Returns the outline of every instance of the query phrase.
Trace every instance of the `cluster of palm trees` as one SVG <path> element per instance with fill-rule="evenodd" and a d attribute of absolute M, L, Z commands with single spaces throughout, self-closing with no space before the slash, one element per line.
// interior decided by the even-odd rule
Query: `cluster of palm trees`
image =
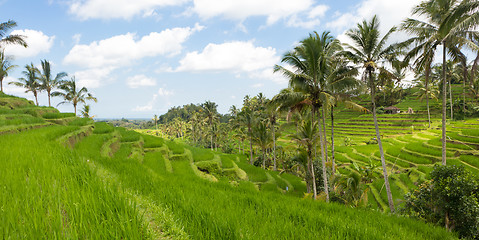
<path fill-rule="evenodd" d="M 334 150 L 334 108 L 338 102 L 343 102 L 346 106 L 361 111 L 370 111 L 373 118 L 383 174 L 390 210 L 394 213 L 394 205 L 390 188 L 384 153 L 376 115 L 377 94 L 395 86 L 404 79 L 407 71 L 413 71 L 420 86 L 419 97 L 425 97 L 430 127 L 429 99 L 442 96 L 442 164 L 446 165 L 446 99 L 447 87 L 454 81 L 463 83 L 463 111 L 465 107 L 465 96 L 469 95 L 476 99 L 478 90 L 477 65 L 479 61 L 479 36 L 477 30 L 479 19 L 479 2 L 470 0 L 426 0 L 414 8 L 412 12 L 418 19 L 410 18 L 406 19 L 397 27 L 393 27 L 383 35 L 379 29 L 379 19 L 375 16 L 369 20 L 364 20 L 345 33 L 350 40 L 350 44 L 342 43 L 327 32 L 320 33 L 314 32 L 300 42 L 297 47 L 283 55 L 282 60 L 283 65 L 276 65 L 273 71 L 281 73 L 289 79 L 289 86 L 270 100 L 265 99 L 262 95 L 254 98 L 246 96 L 241 109 L 231 108 L 231 124 L 232 133 L 240 143 L 239 152 L 243 141 L 249 141 L 249 160 L 253 164 L 253 144 L 260 150 L 263 168 L 268 155 L 273 157 L 273 168 L 277 169 L 276 158 L 277 120 L 281 113 L 287 113 L 287 119 L 294 121 L 297 131 L 289 136 L 297 143 L 303 160 L 304 175 L 310 192 L 317 198 L 315 172 L 316 159 L 320 158 L 322 183 L 320 188 L 325 199 L 329 200 L 329 182 L 335 173 Z M 371 104 L 367 109 L 351 101 L 349 97 L 365 92 L 370 94 Z M 410 39 L 396 43 L 391 43 L 391 36 L 398 31 L 409 33 Z M 326 117 L 331 117 L 331 139 L 328 144 L 325 121 Z M 442 65 L 433 65 L 438 48 L 442 48 Z M 467 50 L 478 55 L 471 64 L 467 59 Z M 207 124 L 213 133 L 212 119 L 208 117 Z M 451 119 L 453 114 L 452 92 L 449 88 L 451 103 Z M 213 145 L 214 134 L 210 134 L 210 140 Z M 189 124 L 195 130 L 194 124 Z"/>
<path fill-rule="evenodd" d="M 60 102 L 58 105 L 66 103 L 71 103 L 74 107 L 75 116 L 77 112 L 77 106 L 80 102 L 86 104 L 86 100 L 92 100 L 96 102 L 98 100 L 91 95 L 85 87 L 80 88 L 76 86 L 76 83 L 74 75 L 70 80 L 64 80 L 68 75 L 64 72 L 57 73 L 56 75 L 52 73 L 50 61 L 45 60 L 41 60 L 41 68 L 39 69 L 32 63 L 26 65 L 24 71 L 22 71 L 22 77 L 13 82 L 9 82 L 9 84 L 24 88 L 26 89 L 26 93 L 31 92 L 34 96 L 36 105 L 38 106 L 38 94 L 41 92 L 46 92 L 48 99 L 48 106 L 51 107 L 51 96 L 57 96 L 62 97 L 64 101 Z M 12 58 L 6 55 L 3 46 L 6 44 L 18 44 L 28 48 L 25 38 L 25 36 L 8 34 L 8 31 L 17 26 L 16 21 L 10 20 L 0 24 L 0 88 L 3 93 L 3 81 L 13 69 L 18 66 L 12 64 Z M 89 110 L 89 106 L 85 104 L 84 108 L 83 115 L 88 115 Z M 56 89 L 60 91 L 53 91 Z"/>

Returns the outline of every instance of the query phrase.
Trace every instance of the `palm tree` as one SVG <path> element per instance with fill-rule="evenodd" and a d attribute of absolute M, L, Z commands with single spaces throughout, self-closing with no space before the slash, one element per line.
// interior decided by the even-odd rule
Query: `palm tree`
<path fill-rule="evenodd" d="M 259 121 L 253 128 L 254 141 L 255 141 L 258 146 L 262 149 L 262 168 L 265 169 L 266 155 L 266 150 L 270 145 L 272 141 L 272 137 L 268 131 L 267 127 L 267 123 L 264 121 Z"/>
<path fill-rule="evenodd" d="M 272 133 L 273 147 L 273 170 L 275 171 L 277 170 L 276 153 L 276 137 L 277 139 L 276 132 L 276 123 L 279 116 L 279 107 L 272 101 L 268 101 L 266 111 Z"/>
<path fill-rule="evenodd" d="M 91 117 L 90 114 L 90 105 L 84 105 L 82 110 L 81 113 L 82 117 L 85 118 L 93 118 L 94 116 Z"/>
<path fill-rule="evenodd" d="M 26 77 L 22 78 L 18 78 L 18 82 L 12 82 L 8 83 L 16 86 L 21 87 L 22 87 L 26 89 L 25 93 L 30 92 L 32 92 L 35 98 L 36 104 L 38 107 L 38 97 L 37 97 L 40 86 L 39 82 L 38 81 L 39 71 L 32 63 L 29 65 L 25 66 L 26 70 L 22 71 L 22 74 Z"/>
<path fill-rule="evenodd" d="M 8 20 L 7 22 L 0 23 L 0 48 L 2 48 L 2 45 L 7 44 L 18 44 L 23 46 L 26 47 L 28 46 L 25 40 L 26 37 L 21 35 L 8 35 L 8 32 L 13 28 L 17 26 L 16 22 L 12 20 Z"/>
<path fill-rule="evenodd" d="M 376 88 L 376 83 L 375 79 L 377 75 L 376 71 L 379 70 L 379 74 L 384 74 L 393 75 L 379 64 L 389 59 L 393 59 L 401 45 L 395 44 L 387 45 L 387 42 L 390 36 L 396 29 L 395 27 L 391 28 L 381 39 L 379 29 L 379 21 L 376 15 L 368 23 L 365 19 L 362 23 L 358 23 L 357 28 L 348 30 L 346 34 L 353 42 L 353 45 L 345 44 L 349 50 L 344 53 L 346 57 L 353 61 L 360 68 L 365 69 L 362 75 L 362 79 L 367 82 L 370 92 L 373 118 L 376 132 L 376 136 L 379 147 L 383 172 L 390 210 L 392 212 L 394 212 L 394 204 L 389 183 L 383 148 L 380 134 L 376 114 L 376 104 L 375 100 Z"/>
<path fill-rule="evenodd" d="M 155 129 L 158 130 L 158 116 L 155 114 L 153 119 L 155 124 Z"/>
<path fill-rule="evenodd" d="M 83 103 L 85 104 L 87 100 L 92 100 L 97 103 L 97 99 L 91 95 L 92 94 L 88 92 L 87 88 L 83 87 L 80 90 L 76 85 L 76 80 L 74 75 L 70 80 L 65 80 L 59 83 L 59 89 L 63 91 L 64 92 L 61 92 L 57 91 L 52 93 L 52 96 L 58 96 L 63 97 L 64 101 L 59 103 L 57 106 L 63 104 L 67 103 L 71 103 L 74 107 L 74 112 L 76 116 L 77 111 L 77 107 L 78 103 Z"/>
<path fill-rule="evenodd" d="M 204 116 L 206 119 L 210 127 L 210 140 L 211 144 L 210 146 L 212 150 L 214 148 L 213 141 L 213 121 L 217 119 L 217 104 L 213 102 L 209 101 L 206 101 L 205 103 L 201 105 L 204 111 Z"/>
<path fill-rule="evenodd" d="M 318 113 L 318 122 L 321 150 L 321 154 L 323 173 L 324 188 L 326 196 L 326 200 L 329 201 L 329 193 L 326 169 L 327 150 L 326 141 L 326 135 L 321 134 L 321 128 L 320 112 L 319 110 L 322 106 L 323 114 L 323 127 L 324 125 L 324 109 L 331 104 L 332 96 L 326 92 L 327 81 L 326 77 L 330 71 L 331 62 L 336 54 L 341 50 L 341 46 L 338 40 L 334 39 L 329 32 L 323 32 L 320 36 L 316 31 L 307 38 L 301 41 L 299 45 L 294 50 L 287 53 L 283 56 L 282 61 L 292 66 L 295 70 L 291 71 L 282 66 L 276 65 L 274 69 L 275 72 L 280 72 L 289 79 L 289 84 L 293 91 L 303 95 L 303 99 L 299 98 L 300 102 L 295 103 L 306 103 L 310 105 L 312 113 L 310 118 L 314 118 Z"/>
<path fill-rule="evenodd" d="M 253 159 L 253 150 L 252 146 L 253 138 L 252 127 L 256 121 L 256 118 L 255 113 L 250 98 L 247 94 L 244 98 L 243 103 L 243 107 L 241 111 L 238 115 L 241 123 L 248 129 L 248 133 L 250 142 L 250 164 L 253 164 L 254 160 Z"/>
<path fill-rule="evenodd" d="M 41 63 L 42 68 L 41 69 L 42 71 L 39 77 L 39 79 L 41 86 L 41 90 L 45 90 L 47 93 L 49 106 L 51 106 L 51 101 L 50 103 L 51 96 L 51 92 L 53 88 L 57 87 L 60 82 L 67 76 L 67 73 L 63 72 L 57 73 L 54 79 L 51 72 L 50 62 L 46 60 L 42 60 Z"/>
<path fill-rule="evenodd" d="M 313 198 L 316 199 L 317 195 L 316 183 L 314 173 L 314 167 L 312 163 L 313 156 L 316 143 L 321 133 L 321 132 L 316 123 L 316 122 L 309 120 L 302 120 L 299 124 L 297 132 L 295 134 L 291 135 L 292 139 L 300 145 L 304 147 L 306 151 L 307 160 L 306 167 L 307 168 L 306 173 L 306 180 L 308 189 L 313 188 Z M 325 193 L 328 192 L 327 190 L 325 190 Z M 327 185 L 324 186 L 327 187 Z"/>
<path fill-rule="evenodd" d="M 13 70 L 13 69 L 18 66 L 16 65 L 11 64 L 11 58 L 5 55 L 4 51 L 3 49 L 0 53 L 0 91 L 3 92 L 3 82 L 4 78 L 8 76 L 9 72 Z"/>
<path fill-rule="evenodd" d="M 478 36 L 474 29 L 477 25 L 477 19 L 479 15 L 479 4 L 477 1 L 445 0 L 426 0 L 413 9 L 413 13 L 427 20 L 423 21 L 411 19 L 406 20 L 407 27 L 420 34 L 422 37 L 421 41 L 433 48 L 429 51 L 434 51 L 436 46 L 442 45 L 443 50 L 443 54 L 442 58 L 443 62 L 442 77 L 443 78 L 442 105 L 442 164 L 446 166 L 446 84 L 447 80 L 446 73 L 446 54 L 450 55 L 454 58 L 460 57 L 460 47 L 467 46 L 473 49 L 478 49 L 467 37 Z"/>

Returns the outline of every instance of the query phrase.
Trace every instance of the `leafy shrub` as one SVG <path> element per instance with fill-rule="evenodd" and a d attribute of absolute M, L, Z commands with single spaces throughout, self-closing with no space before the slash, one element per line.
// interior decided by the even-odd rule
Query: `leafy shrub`
<path fill-rule="evenodd" d="M 221 168 L 218 162 L 214 161 L 200 161 L 202 162 L 197 162 L 196 165 L 199 170 L 208 173 L 219 173 L 221 172 Z"/>
<path fill-rule="evenodd" d="M 431 180 L 424 183 L 416 190 L 405 195 L 405 205 L 403 211 L 408 215 L 422 219 L 429 222 L 444 226 L 449 230 L 453 230 L 459 233 L 460 237 L 476 238 L 479 237 L 479 182 L 477 177 L 468 172 L 461 166 L 442 166 L 436 165 L 430 174 Z"/>

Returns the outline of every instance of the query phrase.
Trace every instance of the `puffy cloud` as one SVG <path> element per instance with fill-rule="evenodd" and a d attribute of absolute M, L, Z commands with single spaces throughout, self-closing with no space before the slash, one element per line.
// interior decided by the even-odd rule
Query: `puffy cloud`
<path fill-rule="evenodd" d="M 6 45 L 5 51 L 8 55 L 12 55 L 18 58 L 22 58 L 33 57 L 41 53 L 48 53 L 54 42 L 55 36 L 46 36 L 43 32 L 29 29 L 23 30 L 15 30 L 11 32 L 12 35 L 16 34 L 25 36 L 28 47 L 24 48 L 23 46 L 17 45 Z"/>
<path fill-rule="evenodd" d="M 108 83 L 114 81 L 109 77 L 110 73 L 115 69 L 111 67 L 104 67 L 102 68 L 92 68 L 75 72 L 72 76 L 75 76 L 77 82 L 80 87 L 95 88 L 97 88 L 105 85 Z"/>
<path fill-rule="evenodd" d="M 381 22 L 381 31 L 385 32 L 395 25 L 397 25 L 408 16 L 411 16 L 411 11 L 413 7 L 419 4 L 421 0 L 386 1 L 382 0 L 365 0 L 358 4 L 354 11 L 342 14 L 338 14 L 338 17 L 334 20 L 328 23 L 327 26 L 342 31 L 346 28 L 354 27 L 358 22 L 364 19 L 369 19 L 376 14 L 379 18 Z"/>
<path fill-rule="evenodd" d="M 202 30 L 204 27 L 197 24 L 192 28 L 188 27 L 184 28 L 179 28 L 167 29 L 159 33 L 153 32 L 135 41 L 137 35 L 130 33 L 114 36 L 110 38 L 99 41 L 95 41 L 87 45 L 75 45 L 64 59 L 64 64 L 72 64 L 85 67 L 97 67 L 114 66 L 116 67 L 128 65 L 133 61 L 146 57 L 152 57 L 160 55 L 175 55 L 181 52 L 182 45 L 194 32 Z"/>
<path fill-rule="evenodd" d="M 159 96 L 164 96 L 164 97 L 173 95 L 174 94 L 173 91 L 167 90 L 163 88 L 159 88 L 158 93 Z"/>
<path fill-rule="evenodd" d="M 142 75 L 136 75 L 128 78 L 127 81 L 127 85 L 131 88 L 137 88 L 143 86 L 155 86 L 156 84 L 156 83 L 155 79 L 153 79 L 141 74 Z"/>
<path fill-rule="evenodd" d="M 272 24 L 280 19 L 289 17 L 293 15 L 310 9 L 314 3 L 313 0 L 298 0 L 294 1 L 288 0 L 264 0 L 260 1 L 256 0 L 245 0 L 241 1 L 233 0 L 194 0 L 194 6 L 192 10 L 193 11 L 203 18 L 210 18 L 219 16 L 226 19 L 239 20 L 241 21 L 249 17 L 256 16 L 263 16 L 267 17 L 267 24 Z"/>
<path fill-rule="evenodd" d="M 195 27 L 177 28 L 169 29 L 159 32 L 153 32 L 139 39 L 138 40 L 135 34 L 130 33 L 114 36 L 110 38 L 93 42 L 89 44 L 76 44 L 63 59 L 63 63 L 67 65 L 75 65 L 85 69 L 75 73 L 79 81 L 86 86 L 93 88 L 99 87 L 110 81 L 109 75 L 112 71 L 121 67 L 132 65 L 134 62 L 146 57 L 154 57 L 162 55 L 166 55 L 171 56 L 179 54 L 183 48 L 182 44 L 195 32 L 202 30 L 204 27 L 196 23 Z"/>
<path fill-rule="evenodd" d="M 325 14 L 328 9 L 329 11 L 329 6 L 325 5 L 319 5 L 310 10 L 309 14 L 308 12 L 308 17 L 311 18 L 323 17 Z"/>
<path fill-rule="evenodd" d="M 93 19 L 113 19 L 115 18 L 130 19 L 134 16 L 141 15 L 146 17 L 155 15 L 154 10 L 161 7 L 172 6 L 176 6 L 184 4 L 188 0 L 112 0 L 74 0 L 69 2 L 69 12 L 82 20 Z"/>
<path fill-rule="evenodd" d="M 158 92 L 152 96 L 151 100 L 146 104 L 142 106 L 137 106 L 131 110 L 138 112 L 148 112 L 153 110 L 156 104 L 156 100 L 157 100 L 159 96 L 164 98 L 165 100 L 166 98 L 166 104 L 167 106 L 171 105 L 170 100 L 169 102 L 168 97 L 174 94 L 173 91 L 168 90 L 164 88 L 159 88 Z"/>
<path fill-rule="evenodd" d="M 209 43 L 201 52 L 194 51 L 189 53 L 180 61 L 180 65 L 175 71 L 191 71 L 195 72 L 200 71 L 228 71 L 236 73 L 243 73 L 241 72 L 251 73 L 256 71 L 260 71 L 267 68 L 272 69 L 273 67 L 280 59 L 274 48 L 268 47 L 267 48 L 254 46 L 252 41 L 245 42 L 237 41 L 220 44 Z"/>

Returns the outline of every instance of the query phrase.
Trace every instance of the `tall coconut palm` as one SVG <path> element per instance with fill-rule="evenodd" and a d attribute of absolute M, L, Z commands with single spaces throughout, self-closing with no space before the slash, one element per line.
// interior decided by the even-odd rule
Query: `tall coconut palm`
<path fill-rule="evenodd" d="M 244 98 L 243 102 L 243 106 L 241 111 L 238 115 L 239 118 L 241 123 L 247 128 L 250 142 L 250 164 L 253 164 L 254 160 L 253 159 L 253 149 L 252 145 L 253 141 L 253 135 L 252 128 L 256 121 L 256 114 L 251 103 L 251 99 L 247 94 Z"/>
<path fill-rule="evenodd" d="M 24 66 L 26 70 L 22 71 L 22 74 L 26 77 L 20 78 L 19 77 L 18 82 L 12 82 L 8 83 L 16 86 L 21 87 L 22 87 L 26 89 L 25 93 L 30 92 L 32 92 L 35 98 L 36 105 L 38 106 L 38 93 L 40 89 L 40 85 L 38 81 L 39 71 L 32 63 L 31 64 Z"/>
<path fill-rule="evenodd" d="M 421 36 L 420 41 L 432 47 L 430 51 L 434 51 L 437 46 L 442 45 L 443 54 L 442 58 L 443 62 L 442 76 L 443 80 L 442 101 L 442 164 L 446 166 L 446 84 L 447 80 L 446 73 L 446 54 L 456 57 L 460 55 L 460 48 L 464 46 L 475 48 L 468 38 L 478 34 L 473 30 L 477 25 L 477 20 L 479 17 L 479 4 L 477 1 L 463 0 L 426 0 L 413 9 L 413 13 L 427 20 L 424 21 L 412 19 L 407 19 L 405 23 L 408 31 L 418 33 L 417 36 Z M 431 60 L 427 60 L 427 63 L 430 64 Z M 428 53 L 429 56 L 434 53 Z"/>
<path fill-rule="evenodd" d="M 334 39 L 329 32 L 324 32 L 320 35 L 316 31 L 307 38 L 301 41 L 299 45 L 282 57 L 282 62 L 287 63 L 293 67 L 293 72 L 282 66 L 276 65 L 274 69 L 275 72 L 280 72 L 288 78 L 290 87 L 296 92 L 304 95 L 305 99 L 311 105 L 312 119 L 318 114 L 318 122 L 321 150 L 321 154 L 323 173 L 324 190 L 326 195 L 326 200 L 329 201 L 329 191 L 326 170 L 326 161 L 327 155 L 326 136 L 322 134 L 322 130 L 319 110 L 323 107 L 323 126 L 324 124 L 324 108 L 328 106 L 332 100 L 332 96 L 326 92 L 326 88 L 327 82 L 325 77 L 330 70 L 331 61 L 336 54 L 341 50 L 341 46 L 338 40 Z"/>
<path fill-rule="evenodd" d="M 269 101 L 267 105 L 266 111 L 272 133 L 273 147 L 272 152 L 273 150 L 273 170 L 275 171 L 277 170 L 276 151 L 276 137 L 277 139 L 276 132 L 276 125 L 279 115 L 279 108 L 273 101 Z"/>
<path fill-rule="evenodd" d="M 0 91 L 3 92 L 3 80 L 8 76 L 9 72 L 13 70 L 18 65 L 14 65 L 10 62 L 13 60 L 9 57 L 5 55 L 4 50 L 3 50 L 1 51 L 0 52 Z"/>
<path fill-rule="evenodd" d="M 59 83 L 64 80 L 64 79 L 67 75 L 67 73 L 63 72 L 57 73 L 54 79 L 53 76 L 51 72 L 51 69 L 50 62 L 46 60 L 42 60 L 41 63 L 41 73 L 39 77 L 39 81 L 41 85 L 40 88 L 43 90 L 47 92 L 49 106 L 51 106 L 51 92 L 54 88 L 58 87 Z"/>
<path fill-rule="evenodd" d="M 7 22 L 0 23 L 0 48 L 3 48 L 3 45 L 8 44 L 18 44 L 23 46 L 26 47 L 28 46 L 25 40 L 26 37 L 21 35 L 13 34 L 15 35 L 8 35 L 8 32 L 13 28 L 17 26 L 16 22 L 12 20 L 8 20 Z"/>
<path fill-rule="evenodd" d="M 266 155 L 266 150 L 270 145 L 272 142 L 272 136 L 268 130 L 266 121 L 259 121 L 253 128 L 253 132 L 254 140 L 259 147 L 261 148 L 262 152 L 262 168 L 265 169 Z"/>
<path fill-rule="evenodd" d="M 385 183 L 389 205 L 391 212 L 394 212 L 394 204 L 388 178 L 388 174 L 385 159 L 383 148 L 376 115 L 376 107 L 375 96 L 377 88 L 376 83 L 376 77 L 379 73 L 384 74 L 391 74 L 380 64 L 387 60 L 394 58 L 401 46 L 396 44 L 388 45 L 387 42 L 390 36 L 397 29 L 393 27 L 382 37 L 380 38 L 379 21 L 376 15 L 369 22 L 365 20 L 357 24 L 357 28 L 348 30 L 346 34 L 353 42 L 353 45 L 345 44 L 348 50 L 349 51 L 345 51 L 345 56 L 359 66 L 357 67 L 364 69 L 362 76 L 362 79 L 366 82 L 370 90 L 370 94 L 372 106 L 372 112 L 376 133 L 376 137 L 378 142 Z"/>
<path fill-rule="evenodd" d="M 85 104 L 87 100 L 92 100 L 97 103 L 97 98 L 93 97 L 86 87 L 79 88 L 78 86 L 77 88 L 75 76 L 74 76 L 69 80 L 65 80 L 60 83 L 59 88 L 62 91 L 56 91 L 52 93 L 52 96 L 58 96 L 63 97 L 64 101 L 63 101 L 58 104 L 59 105 L 67 103 L 71 103 L 73 105 L 75 116 L 77 112 L 77 107 L 78 103 L 83 103 Z"/>
<path fill-rule="evenodd" d="M 209 101 L 207 101 L 201 105 L 204 111 L 204 116 L 206 119 L 210 128 L 210 141 L 211 145 L 210 146 L 212 150 L 214 148 L 213 141 L 213 123 L 217 118 L 217 104 L 213 102 Z"/>

